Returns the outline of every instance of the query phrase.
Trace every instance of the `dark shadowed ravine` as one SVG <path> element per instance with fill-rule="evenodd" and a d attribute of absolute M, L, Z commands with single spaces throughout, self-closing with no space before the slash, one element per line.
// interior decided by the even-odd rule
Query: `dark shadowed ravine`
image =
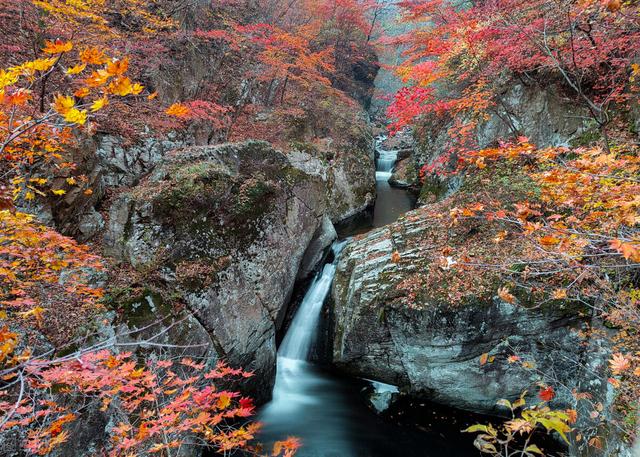
<path fill-rule="evenodd" d="M 329 294 L 337 261 L 345 241 L 334 243 L 332 256 L 308 288 L 278 351 L 278 368 L 273 398 L 259 413 L 258 420 L 263 423 L 263 429 L 258 439 L 266 445 L 291 435 L 301 439 L 303 445 L 297 455 L 304 457 L 381 457 L 400 456 L 405 457 L 476 456 L 471 437 L 460 433 L 461 429 L 470 424 L 474 419 L 468 415 L 457 415 L 436 406 L 423 403 L 394 407 L 380 416 L 367 406 L 366 394 L 374 390 L 372 382 L 344 377 L 308 360 L 316 335 L 324 302 Z M 373 218 L 357 227 L 351 227 L 350 232 L 355 232 L 392 223 L 401 215 L 413 208 L 416 199 L 406 191 L 390 186 L 388 182 L 397 158 L 397 152 L 382 150 L 378 141 L 376 181 L 378 193 Z M 379 391 L 396 391 L 395 387 L 375 383 Z"/>

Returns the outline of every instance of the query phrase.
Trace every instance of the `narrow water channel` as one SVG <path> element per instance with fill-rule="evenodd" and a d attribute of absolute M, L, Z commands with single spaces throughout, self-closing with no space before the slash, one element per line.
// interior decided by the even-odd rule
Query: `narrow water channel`
<path fill-rule="evenodd" d="M 372 389 L 372 382 L 343 377 L 309 361 L 309 355 L 316 336 L 323 305 L 329 293 L 340 253 L 346 241 L 333 244 L 333 262 L 325 265 L 309 287 L 278 351 L 277 372 L 272 401 L 261 410 L 257 419 L 263 423 L 263 429 L 258 439 L 266 445 L 291 435 L 301 439 L 303 445 L 297 455 L 304 457 L 467 457 L 477 455 L 473 448 L 471 437 L 462 436 L 463 421 L 447 414 L 445 419 L 442 410 L 422 403 L 410 413 L 406 413 L 408 421 L 399 420 L 405 412 L 400 410 L 395 413 L 397 417 L 384 419 L 366 405 L 363 392 Z M 377 142 L 376 177 L 378 194 L 374 211 L 373 226 L 378 227 L 394 222 L 399 216 L 412 209 L 415 201 L 407 191 L 391 187 L 388 182 L 397 159 L 397 152 L 383 150 L 381 138 Z M 394 390 L 392 386 L 381 387 Z M 417 428 L 416 423 L 424 424 Z"/>

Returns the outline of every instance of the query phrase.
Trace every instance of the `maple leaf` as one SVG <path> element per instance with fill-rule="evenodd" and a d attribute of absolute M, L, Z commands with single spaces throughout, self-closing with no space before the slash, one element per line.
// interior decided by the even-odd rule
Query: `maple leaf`
<path fill-rule="evenodd" d="M 188 107 L 183 104 L 179 103 L 173 103 L 170 107 L 166 109 L 165 113 L 168 115 L 180 118 L 185 118 L 189 115 L 190 111 Z"/>
<path fill-rule="evenodd" d="M 87 119 L 87 110 L 79 110 L 76 108 L 72 108 L 64 114 L 64 120 L 69 123 L 73 124 L 84 125 Z"/>
<path fill-rule="evenodd" d="M 75 104 L 74 100 L 70 96 L 56 95 L 54 98 L 54 102 L 53 107 L 55 111 L 64 116 L 72 109 L 74 108 Z"/>
<path fill-rule="evenodd" d="M 565 289 L 556 289 L 553 293 L 552 297 L 555 299 L 563 299 L 567 298 L 567 290 Z"/>
<path fill-rule="evenodd" d="M 41 322 L 42 320 L 42 315 L 45 311 L 45 309 L 40 306 L 36 306 L 36 307 L 28 311 L 17 313 L 24 319 L 28 319 L 26 318 L 34 317 L 37 321 Z"/>
<path fill-rule="evenodd" d="M 107 73 L 112 76 L 120 76 L 124 74 L 128 70 L 129 64 L 129 60 L 126 58 L 118 60 L 114 60 L 109 63 L 106 68 Z"/>
<path fill-rule="evenodd" d="M 401 257 L 398 251 L 394 251 L 391 256 L 391 261 L 394 263 L 399 263 L 401 259 Z"/>
<path fill-rule="evenodd" d="M 45 41 L 45 47 L 43 48 L 43 52 L 49 54 L 60 54 L 68 52 L 73 49 L 73 45 L 71 41 L 64 42 L 57 38 L 54 42 L 50 41 Z"/>
<path fill-rule="evenodd" d="M 497 293 L 498 293 L 499 298 L 508 303 L 512 304 L 515 302 L 515 298 L 510 292 L 508 288 L 504 287 L 498 289 Z"/>
<path fill-rule="evenodd" d="M 93 113 L 101 109 L 108 104 L 108 99 L 106 95 L 94 101 L 91 106 L 90 109 Z"/>
<path fill-rule="evenodd" d="M 618 375 L 627 370 L 631 367 L 630 359 L 624 355 L 620 353 L 615 353 L 609 361 L 609 364 L 613 374 Z"/>
<path fill-rule="evenodd" d="M 518 433 L 519 435 L 527 434 L 533 430 L 533 426 L 529 421 L 519 418 L 505 422 L 505 426 L 514 434 Z"/>
<path fill-rule="evenodd" d="M 555 392 L 552 386 L 544 386 L 538 393 L 538 395 L 541 400 L 545 402 L 551 401 L 555 396 Z"/>
<path fill-rule="evenodd" d="M 86 64 L 82 63 L 84 64 L 79 64 L 72 67 L 67 68 L 65 72 L 66 74 L 71 75 L 76 75 L 80 73 L 86 68 Z"/>

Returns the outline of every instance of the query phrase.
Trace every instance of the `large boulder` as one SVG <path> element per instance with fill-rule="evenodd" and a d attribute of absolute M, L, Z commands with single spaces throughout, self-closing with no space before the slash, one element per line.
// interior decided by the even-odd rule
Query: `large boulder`
<path fill-rule="evenodd" d="M 260 401 L 269 397 L 275 373 L 275 334 L 283 319 L 286 307 L 305 254 L 315 257 L 333 238 L 324 216 L 326 209 L 323 180 L 293 167 L 284 155 L 262 141 L 211 147 L 192 148 L 176 152 L 156 169 L 147 180 L 130 192 L 119 196 L 113 203 L 104 239 L 105 253 L 131 265 L 137 270 L 154 279 L 192 314 L 209 336 L 218 356 L 232 364 L 256 372 L 255 383 L 248 390 Z"/>
<path fill-rule="evenodd" d="M 455 267 L 453 262 L 462 252 L 476 264 L 499 264 L 501 259 L 513 259 L 531 251 L 528 239 L 514 237 L 499 242 L 493 241 L 504 227 L 502 222 L 468 218 L 451 225 L 447 218 L 451 209 L 486 197 L 503 201 L 506 206 L 527 198 L 535 200 L 537 191 L 534 183 L 516 170 L 504 168 L 467 177 L 459 192 L 437 203 L 412 211 L 394 223 L 355 238 L 346 247 L 338 264 L 333 287 L 333 360 L 336 366 L 350 374 L 398 386 L 404 392 L 449 406 L 484 413 L 505 413 L 496 403 L 500 399 L 515 399 L 525 390 L 529 391 L 528 402 L 535 402 L 541 373 L 547 376 L 544 381 L 555 386 L 557 392 L 553 407 L 576 408 L 582 421 L 577 426 L 587 428 L 595 426 L 589 417 L 591 409 L 575 400 L 571 390 L 589 393 L 594 403 L 602 403 L 605 411 L 610 411 L 614 392 L 607 382 L 610 345 L 602 335 L 608 333 L 586 306 L 560 299 L 540 301 L 523 289 L 512 288 L 515 299 L 504 300 L 498 290 L 511 280 L 507 272 L 489 268 L 482 270 Z M 517 356 L 520 363 L 513 363 L 511 356 Z"/>

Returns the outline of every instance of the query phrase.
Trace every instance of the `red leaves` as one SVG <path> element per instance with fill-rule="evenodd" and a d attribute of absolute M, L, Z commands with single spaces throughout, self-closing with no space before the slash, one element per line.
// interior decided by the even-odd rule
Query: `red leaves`
<path fill-rule="evenodd" d="M 555 392 L 552 386 L 545 386 L 541 388 L 541 389 L 538 393 L 539 398 L 544 402 L 548 402 L 552 400 L 555 396 Z"/>
<path fill-rule="evenodd" d="M 243 377 L 249 374 L 239 369 L 232 369 L 221 363 L 206 375 L 201 372 L 205 365 L 186 358 L 180 360 L 181 376 L 169 369 L 175 364 L 168 360 L 138 364 L 131 353 L 117 354 L 105 350 L 86 354 L 75 360 L 47 367 L 31 368 L 30 372 L 33 388 L 46 388 L 55 385 L 59 391 L 71 397 L 77 396 L 85 401 L 92 397 L 102 401 L 107 408 L 113 398 L 118 398 L 119 407 L 141 419 L 136 427 L 122 423 L 114 429 L 111 438 L 114 456 L 135 451 L 144 453 L 146 448 L 156 452 L 179 446 L 193 433 L 224 451 L 244 447 L 253 436 L 257 426 L 238 427 L 233 425 L 235 419 L 249 417 L 255 412 L 252 400 L 230 391 L 219 390 L 211 383 L 211 379 Z M 37 418 L 47 422 L 47 426 L 30 433 L 26 447 L 34 454 L 45 455 L 67 439 L 66 425 L 76 420 L 76 415 L 50 401 L 41 403 L 36 407 L 27 398 L 15 412 L 17 419 L 6 424 L 4 428 L 29 425 Z M 291 455 L 297 447 L 294 439 L 281 444 L 283 455 Z"/>

